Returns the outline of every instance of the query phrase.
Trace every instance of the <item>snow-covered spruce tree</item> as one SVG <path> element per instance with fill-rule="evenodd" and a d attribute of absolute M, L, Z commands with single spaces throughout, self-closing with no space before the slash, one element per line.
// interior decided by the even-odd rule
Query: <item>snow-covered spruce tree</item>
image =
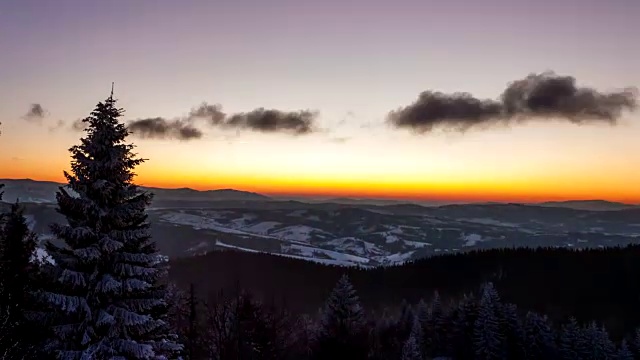
<path fill-rule="evenodd" d="M 413 325 L 411 329 L 411 333 L 415 333 L 416 329 L 415 330 L 416 324 L 420 325 L 420 331 L 419 336 L 416 340 L 420 346 L 422 354 L 427 354 L 427 345 L 431 344 L 427 337 L 430 330 L 429 328 L 430 310 L 428 304 L 421 298 L 416 307 L 415 314 L 413 322 Z"/>
<path fill-rule="evenodd" d="M 403 344 L 406 340 L 398 337 L 399 328 L 398 325 L 398 318 L 391 315 L 385 310 L 380 318 L 376 319 L 375 324 L 372 328 L 370 338 L 371 338 L 369 348 L 369 360 L 383 360 L 400 357 Z"/>
<path fill-rule="evenodd" d="M 150 237 L 145 209 L 150 203 L 152 194 L 140 190 L 133 182 L 135 167 L 144 161 L 132 152 L 134 146 L 125 142 L 130 131 L 119 120 L 124 110 L 117 108 L 112 95 L 105 101 L 99 103 L 89 116 L 83 120 L 87 127 L 85 137 L 81 139 L 81 144 L 70 148 L 72 159 L 70 173 L 64 173 L 72 193 L 61 187 L 56 195 L 59 213 L 65 216 L 67 224 L 53 224 L 50 231 L 65 244 L 58 246 L 51 242 L 47 243 L 47 249 L 56 264 L 51 290 L 43 294 L 44 300 L 53 310 L 53 334 L 49 347 L 60 359 L 165 359 L 164 353 L 181 348 L 170 333 L 158 333 L 159 328 L 166 332 L 164 288 L 158 282 L 166 272 L 166 260 L 157 253 L 155 244 Z"/>
<path fill-rule="evenodd" d="M 528 312 L 525 317 L 524 326 L 525 345 L 526 359 L 534 360 L 539 359 L 551 359 L 556 358 L 555 345 L 555 336 L 553 331 L 546 316 L 542 316 L 533 312 Z"/>
<path fill-rule="evenodd" d="M 422 335 L 422 330 L 420 325 L 418 321 L 414 321 L 414 329 L 420 329 L 416 331 L 412 330 L 408 338 L 405 342 L 402 349 L 402 360 L 423 360 L 422 351 L 422 347 L 419 343 L 417 337 Z"/>
<path fill-rule="evenodd" d="M 367 336 L 365 325 L 364 313 L 355 290 L 349 280 L 348 275 L 343 275 L 327 299 L 323 312 L 315 350 L 313 355 L 314 359 L 331 359 L 338 358 L 363 359 L 367 357 Z"/>
<path fill-rule="evenodd" d="M 523 324 L 517 312 L 516 304 L 504 303 L 501 310 L 502 322 L 502 332 L 505 336 L 505 341 L 507 354 L 507 358 L 516 358 L 521 359 L 525 358 L 524 348 L 525 350 L 525 336 Z"/>
<path fill-rule="evenodd" d="M 471 359 L 475 358 L 474 351 L 474 326 L 477 316 L 477 303 L 475 298 L 471 295 L 465 295 L 459 302 L 452 315 L 451 319 L 451 328 L 448 335 L 449 353 L 456 359 Z"/>
<path fill-rule="evenodd" d="M 398 319 L 398 324 L 399 332 L 402 338 L 406 338 L 409 334 L 413 325 L 415 314 L 413 309 L 411 305 L 404 299 L 403 299 L 400 306 L 400 313 Z"/>
<path fill-rule="evenodd" d="M 425 339 L 427 351 L 427 355 L 433 357 L 445 355 L 447 348 L 447 337 L 446 315 L 438 292 L 436 291 L 434 294 L 429 310 L 425 328 Z"/>
<path fill-rule="evenodd" d="M 492 283 L 487 283 L 483 288 L 482 296 L 479 303 L 478 314 L 474 327 L 474 347 L 477 360 L 481 360 L 506 359 L 505 338 L 501 330 L 501 318 L 500 314 L 501 304 L 499 296 Z"/>
<path fill-rule="evenodd" d="M 37 291 L 37 265 L 33 260 L 37 239 L 36 235 L 30 231 L 23 213 L 24 209 L 20 204 L 16 203 L 11 206 L 10 211 L 3 216 L 3 220 L 0 226 L 0 311 L 4 316 L 4 330 L 0 337 L 0 349 L 12 349 L 12 356 L 19 358 L 35 356 L 34 352 L 39 346 L 38 327 L 34 326 L 29 315 L 35 308 L 35 291 Z M 23 336 L 29 330 L 30 337 Z"/>
<path fill-rule="evenodd" d="M 585 352 L 585 346 L 583 332 L 577 321 L 574 317 L 571 317 L 567 323 L 562 326 L 559 342 L 559 354 L 561 359 L 566 360 L 573 360 L 580 359 L 581 354 Z"/>
<path fill-rule="evenodd" d="M 615 351 L 615 346 L 609 337 L 608 333 L 604 327 L 597 325 L 594 321 L 583 330 L 586 344 L 588 344 L 588 351 L 585 351 L 582 358 L 587 360 L 614 359 Z"/>
<path fill-rule="evenodd" d="M 425 338 L 424 329 L 418 318 L 414 318 L 414 322 L 408 339 L 413 338 L 416 343 L 419 347 L 421 356 L 424 355 L 425 347 Z"/>
<path fill-rule="evenodd" d="M 634 360 L 634 357 L 627 344 L 626 340 L 622 340 L 622 341 L 617 351 L 615 358 L 615 360 Z"/>
<path fill-rule="evenodd" d="M 635 332 L 633 337 L 631 338 L 630 343 L 630 349 L 636 358 L 640 359 L 640 328 L 637 328 Z"/>

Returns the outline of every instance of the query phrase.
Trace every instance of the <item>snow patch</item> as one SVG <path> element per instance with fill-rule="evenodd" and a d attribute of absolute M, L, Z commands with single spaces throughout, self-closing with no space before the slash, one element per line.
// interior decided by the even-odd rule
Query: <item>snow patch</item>
<path fill-rule="evenodd" d="M 257 233 L 266 234 L 273 228 L 279 225 L 280 225 L 280 223 L 271 221 L 264 221 L 266 222 L 261 222 L 247 227 L 243 229 L 243 230 L 254 233 L 253 232 Z"/>
<path fill-rule="evenodd" d="M 231 228 L 226 227 L 220 224 L 214 219 L 206 217 L 178 212 L 179 213 L 173 213 L 163 214 L 160 220 L 174 224 L 190 226 L 197 230 L 203 229 L 212 230 L 220 232 L 239 235 L 272 238 L 270 237 L 251 233 Z"/>
<path fill-rule="evenodd" d="M 405 262 L 410 259 L 413 254 L 416 251 L 408 251 L 410 252 L 402 253 L 398 253 L 386 256 L 382 259 L 385 261 L 393 264 L 397 264 Z"/>
<path fill-rule="evenodd" d="M 304 225 L 294 225 L 292 226 L 288 226 L 272 233 L 271 235 L 282 239 L 301 242 L 309 243 L 312 235 L 316 235 L 318 234 L 328 236 L 332 236 L 332 234 L 326 232 L 316 228 L 311 227 Z"/>
<path fill-rule="evenodd" d="M 427 242 L 420 242 L 414 241 L 404 240 L 404 244 L 415 248 L 422 248 L 428 246 L 432 246 L 432 244 Z"/>
<path fill-rule="evenodd" d="M 31 262 L 37 261 L 42 263 L 46 262 L 50 264 L 55 265 L 55 261 L 54 260 L 48 253 L 45 249 L 40 248 L 36 248 L 34 253 L 31 258 Z"/>
<path fill-rule="evenodd" d="M 463 234 L 461 238 L 465 242 L 463 246 L 473 246 L 477 244 L 479 242 L 483 241 L 483 240 L 482 236 L 478 234 L 473 233 L 471 234 Z"/>

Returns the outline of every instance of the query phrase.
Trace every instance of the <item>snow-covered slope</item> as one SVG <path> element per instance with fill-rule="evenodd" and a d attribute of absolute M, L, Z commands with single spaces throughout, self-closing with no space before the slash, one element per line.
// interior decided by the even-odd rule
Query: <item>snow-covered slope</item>
<path fill-rule="evenodd" d="M 369 266 L 396 264 L 423 257 L 486 248 L 522 246 L 545 246 L 579 248 L 613 246 L 640 242 L 640 209 L 613 211 L 591 211 L 511 204 L 495 205 L 458 205 L 427 208 L 415 205 L 362 206 L 331 204 L 313 204 L 289 201 L 222 201 L 218 202 L 204 202 L 198 207 L 178 201 L 179 206 L 155 207 L 148 209 L 152 235 L 162 253 L 172 257 L 190 256 L 216 250 L 258 251 L 310 260 L 334 265 Z M 65 221 L 55 210 L 55 205 L 30 203 L 25 205 L 29 227 L 42 236 L 49 234 L 49 223 Z"/>

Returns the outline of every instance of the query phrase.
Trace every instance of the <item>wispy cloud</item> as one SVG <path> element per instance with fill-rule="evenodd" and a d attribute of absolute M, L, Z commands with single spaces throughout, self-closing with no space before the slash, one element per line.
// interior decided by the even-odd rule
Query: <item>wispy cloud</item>
<path fill-rule="evenodd" d="M 41 104 L 37 103 L 34 103 L 30 105 L 29 109 L 23 117 L 25 119 L 31 121 L 40 122 L 46 115 L 46 111 Z"/>

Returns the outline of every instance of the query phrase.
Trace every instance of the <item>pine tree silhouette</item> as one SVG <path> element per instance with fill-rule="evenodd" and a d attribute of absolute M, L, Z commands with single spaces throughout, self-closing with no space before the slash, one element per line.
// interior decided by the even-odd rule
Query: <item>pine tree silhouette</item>
<path fill-rule="evenodd" d="M 0 349 L 11 349 L 14 358 L 34 356 L 41 334 L 29 316 L 35 308 L 35 293 L 38 289 L 37 283 L 37 265 L 32 261 L 37 243 L 37 237 L 29 228 L 23 213 L 24 209 L 17 201 L 3 217 L 0 227 L 0 316 L 4 325 L 0 335 Z M 31 334 L 28 338 L 24 336 L 27 331 Z"/>
<path fill-rule="evenodd" d="M 344 275 L 340 279 L 331 293 L 326 303 L 322 316 L 318 337 L 317 349 L 314 353 L 314 357 L 318 359 L 330 359 L 341 357 L 352 359 L 363 359 L 367 357 L 366 335 L 364 331 L 365 320 L 364 313 L 355 290 L 351 284 L 348 277 Z"/>

